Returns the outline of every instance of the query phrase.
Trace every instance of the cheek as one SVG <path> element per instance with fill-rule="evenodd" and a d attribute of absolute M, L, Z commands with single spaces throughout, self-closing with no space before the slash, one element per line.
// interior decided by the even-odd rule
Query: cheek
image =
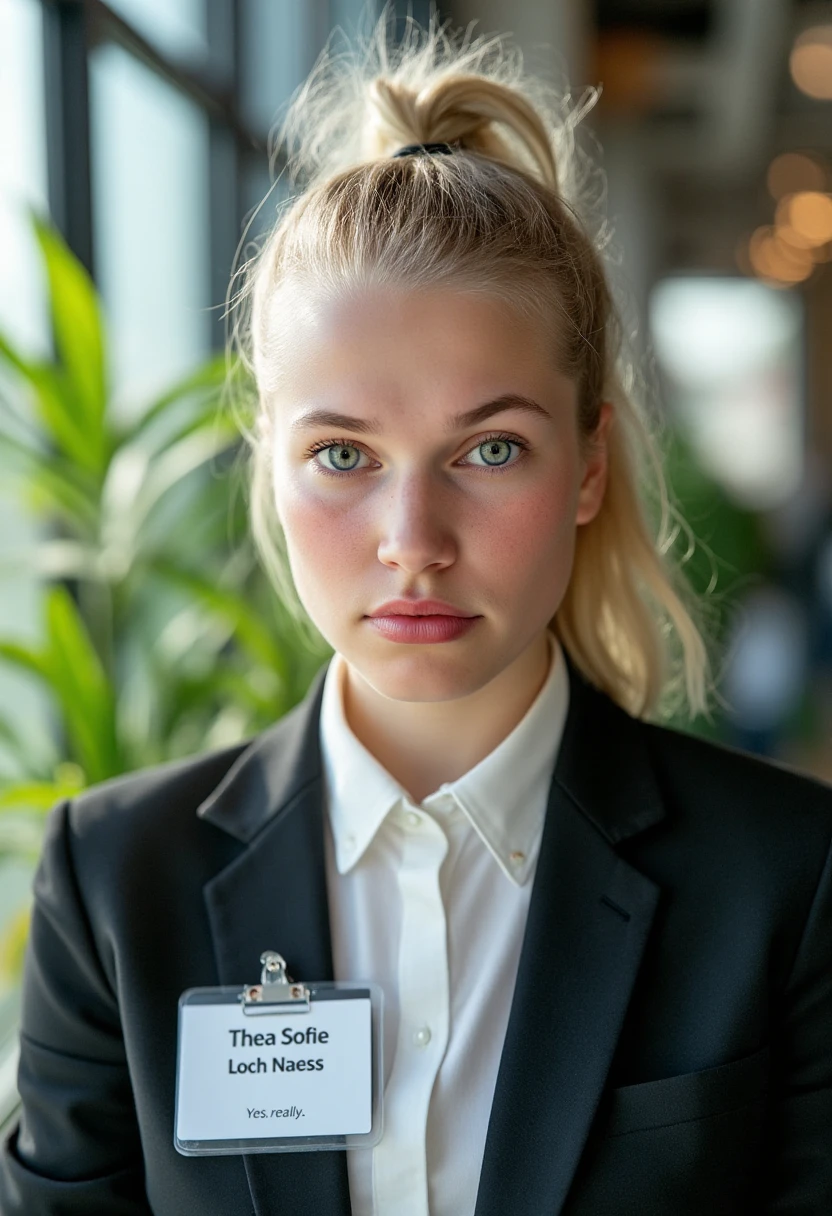
<path fill-rule="evenodd" d="M 294 577 L 300 592 L 302 584 L 322 576 L 330 587 L 342 578 L 346 582 L 358 559 L 367 549 L 361 538 L 366 537 L 369 520 L 365 505 L 363 512 L 360 507 L 361 499 L 357 495 L 350 500 L 350 495 L 322 492 L 300 474 L 277 474 L 274 490 L 276 508 L 284 531 Z M 277 476 L 284 478 L 278 485 Z"/>
<path fill-rule="evenodd" d="M 575 535 L 576 492 L 573 479 L 567 476 L 558 477 L 551 474 L 525 491 L 495 499 L 495 509 L 484 528 L 481 515 L 476 527 L 477 539 L 475 543 L 482 563 L 489 563 L 494 571 L 497 557 L 506 580 L 515 580 L 518 588 L 543 590 L 550 574 L 558 584 L 562 579 L 562 572 L 571 569 Z"/>

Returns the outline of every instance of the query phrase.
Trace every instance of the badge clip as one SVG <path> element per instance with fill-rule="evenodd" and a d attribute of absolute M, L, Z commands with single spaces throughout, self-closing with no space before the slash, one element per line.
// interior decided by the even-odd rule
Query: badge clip
<path fill-rule="evenodd" d="M 245 985 L 240 997 L 244 1014 L 252 1016 L 282 1013 L 309 1013 L 311 1009 L 310 989 L 305 985 L 293 982 L 286 972 L 286 962 L 278 952 L 266 950 L 262 953 L 260 959 L 262 967 L 260 984 Z"/>
<path fill-rule="evenodd" d="M 383 1134 L 383 989 L 373 982 L 317 980 L 296 983 L 287 975 L 284 957 L 270 949 L 261 954 L 262 976 L 259 984 L 190 988 L 180 995 L 178 1009 L 176 1088 L 174 1112 L 174 1148 L 185 1157 L 237 1154 L 348 1150 L 376 1146 Z M 255 1025 L 252 1015 L 273 1015 Z"/>

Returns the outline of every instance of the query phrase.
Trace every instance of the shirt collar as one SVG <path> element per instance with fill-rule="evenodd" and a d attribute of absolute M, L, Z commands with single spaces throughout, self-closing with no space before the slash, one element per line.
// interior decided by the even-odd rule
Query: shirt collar
<path fill-rule="evenodd" d="M 455 806 L 461 809 L 506 876 L 518 887 L 527 881 L 536 863 L 551 780 L 568 710 L 569 684 L 567 667 L 559 641 L 551 630 L 546 630 L 550 645 L 549 675 L 532 705 L 508 736 L 481 761 L 454 782 L 444 783 L 420 804 L 439 819 Z M 327 669 L 321 707 L 320 742 L 337 868 L 342 875 L 358 863 L 387 815 L 400 805 L 413 806 L 406 791 L 355 736 L 346 721 L 343 706 L 343 681 L 346 670 L 345 659 L 336 651 Z"/>

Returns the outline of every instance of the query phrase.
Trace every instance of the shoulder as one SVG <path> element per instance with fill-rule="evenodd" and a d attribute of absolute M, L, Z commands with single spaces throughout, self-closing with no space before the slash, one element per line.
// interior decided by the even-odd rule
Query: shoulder
<path fill-rule="evenodd" d="M 146 832 L 176 833 L 195 816 L 197 807 L 213 790 L 236 760 L 255 740 L 248 739 L 228 747 L 161 763 L 116 776 L 88 787 L 70 801 L 68 808 L 68 827 L 73 836 L 80 841 L 88 837 L 101 838 L 102 834 L 128 834 L 134 837 Z"/>
<path fill-rule="evenodd" d="M 698 784 L 758 797 L 764 801 L 787 796 L 816 808 L 818 813 L 832 816 L 832 785 L 811 775 L 798 771 L 784 762 L 760 756 L 671 727 L 642 721 L 641 726 L 654 760 L 669 770 L 671 765 L 678 774 Z"/>
<path fill-rule="evenodd" d="M 683 817 L 712 829 L 721 828 L 720 839 L 733 841 L 750 849 L 762 849 L 809 864 L 812 870 L 827 856 L 832 840 L 832 786 L 813 776 L 797 771 L 785 763 L 762 757 L 670 727 L 641 721 L 642 732 L 662 797 Z"/>
<path fill-rule="evenodd" d="M 113 904 L 128 893 L 164 891 L 180 882 L 183 886 L 204 881 L 215 866 L 228 859 L 231 838 L 196 815 L 199 805 L 211 794 L 235 762 L 255 740 L 249 739 L 231 746 L 153 765 L 101 781 L 53 807 L 48 818 L 41 858 L 42 872 L 57 864 L 71 874 L 86 899 Z"/>

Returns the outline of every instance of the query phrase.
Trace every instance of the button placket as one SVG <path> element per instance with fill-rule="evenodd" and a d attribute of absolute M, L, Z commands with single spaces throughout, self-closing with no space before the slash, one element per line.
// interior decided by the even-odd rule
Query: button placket
<path fill-rule="evenodd" d="M 449 1024 L 449 987 L 446 920 L 439 882 L 439 872 L 449 846 L 441 825 L 424 815 L 418 827 L 404 832 L 402 860 L 398 876 L 402 907 L 402 925 L 398 968 L 400 1017 L 396 1052 L 385 1096 L 385 1129 L 383 1138 L 373 1151 L 374 1189 L 379 1210 L 396 1212 L 397 1216 L 429 1216 L 427 1171 L 424 1139 L 430 1095 L 447 1043 Z"/>

